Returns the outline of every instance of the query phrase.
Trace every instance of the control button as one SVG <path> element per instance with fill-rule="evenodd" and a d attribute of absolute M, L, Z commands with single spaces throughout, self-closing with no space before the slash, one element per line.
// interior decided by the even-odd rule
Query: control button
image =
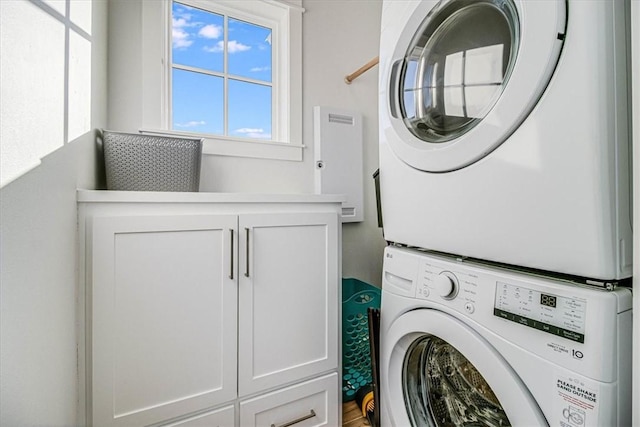
<path fill-rule="evenodd" d="M 429 295 L 430 291 L 428 287 L 425 285 L 421 286 L 423 287 L 418 287 L 417 292 L 417 297 L 421 299 L 426 299 Z"/>
<path fill-rule="evenodd" d="M 475 307 L 472 303 L 468 302 L 464 305 L 464 307 L 465 311 L 470 314 L 474 313 L 475 309 Z"/>
<path fill-rule="evenodd" d="M 458 292 L 458 282 L 456 277 L 452 273 L 445 271 L 434 277 L 434 286 L 436 293 L 440 296 L 445 299 L 452 299 L 456 297 Z"/>

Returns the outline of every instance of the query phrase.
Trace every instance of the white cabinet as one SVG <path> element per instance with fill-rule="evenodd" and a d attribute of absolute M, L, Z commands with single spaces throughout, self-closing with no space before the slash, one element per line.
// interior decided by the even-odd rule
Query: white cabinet
<path fill-rule="evenodd" d="M 97 426 L 165 425 L 245 425 L 243 419 L 254 406 L 277 426 L 280 418 L 297 419 L 296 413 L 314 410 L 317 415 L 299 425 L 330 425 L 339 420 L 338 343 L 340 256 L 339 198 L 305 196 L 301 202 L 292 197 L 255 200 L 194 193 L 189 195 L 155 194 L 158 199 L 136 200 L 136 192 L 79 192 L 82 275 L 85 307 L 86 423 Z M 323 407 L 302 409 L 309 401 L 291 397 L 308 389 L 326 401 Z M 171 197 L 190 198 L 175 201 Z"/>

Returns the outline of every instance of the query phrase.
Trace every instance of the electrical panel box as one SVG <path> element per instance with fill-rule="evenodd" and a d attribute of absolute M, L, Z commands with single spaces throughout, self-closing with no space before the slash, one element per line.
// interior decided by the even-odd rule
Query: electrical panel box
<path fill-rule="evenodd" d="M 363 142 L 362 119 L 361 114 L 355 112 L 320 106 L 315 106 L 314 111 L 314 127 L 315 193 L 320 194 L 343 194 L 347 196 L 347 200 L 342 204 L 342 222 L 363 222 Z"/>

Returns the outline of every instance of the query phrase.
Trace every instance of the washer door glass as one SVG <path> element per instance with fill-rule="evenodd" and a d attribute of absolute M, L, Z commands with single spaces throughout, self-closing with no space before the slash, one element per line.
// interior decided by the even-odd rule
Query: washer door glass
<path fill-rule="evenodd" d="M 454 316 L 432 309 L 415 309 L 400 315 L 386 330 L 381 340 L 381 407 L 384 418 L 391 425 L 412 426 L 545 426 L 549 425 L 531 392 L 512 365 L 477 331 Z M 396 296 L 383 290 L 383 300 L 393 303 Z M 529 366 L 521 366 L 517 356 L 514 360 L 519 369 L 536 369 Z M 554 379 L 547 377 L 549 386 L 553 385 Z"/>
<path fill-rule="evenodd" d="M 500 96 L 513 68 L 518 51 L 520 26 L 515 6 L 511 0 L 489 0 L 473 1 L 457 0 L 447 3 L 433 15 L 427 18 L 410 44 L 405 59 L 405 65 L 400 82 L 401 95 L 400 100 L 402 117 L 407 128 L 419 139 L 431 143 L 439 143 L 452 140 L 467 132 L 486 116 Z"/>
<path fill-rule="evenodd" d="M 430 335 L 426 335 L 413 342 L 406 354 L 403 370 L 404 397 L 409 418 L 413 426 L 507 426 L 511 423 L 492 389 L 474 365 L 450 344 L 440 338 Z"/>

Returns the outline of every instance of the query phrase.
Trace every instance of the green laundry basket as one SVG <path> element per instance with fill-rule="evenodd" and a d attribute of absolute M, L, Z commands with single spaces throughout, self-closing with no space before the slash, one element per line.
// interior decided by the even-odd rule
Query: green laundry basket
<path fill-rule="evenodd" d="M 355 399 L 356 392 L 359 388 L 372 383 L 370 350 L 367 308 L 380 308 L 381 296 L 380 289 L 374 286 L 354 278 L 342 278 L 342 393 L 344 402 Z"/>

